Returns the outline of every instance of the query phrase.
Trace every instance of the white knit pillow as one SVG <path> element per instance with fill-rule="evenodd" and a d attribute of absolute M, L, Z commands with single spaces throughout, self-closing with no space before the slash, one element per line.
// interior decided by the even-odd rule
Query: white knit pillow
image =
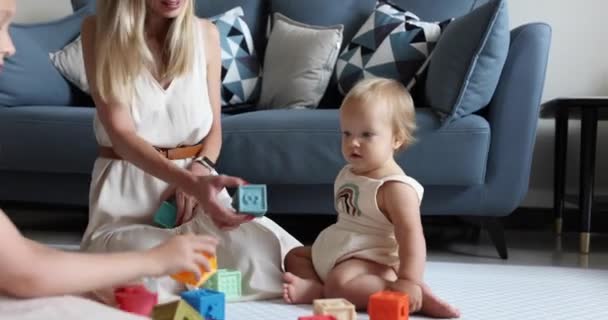
<path fill-rule="evenodd" d="M 49 53 L 49 56 L 53 64 L 65 78 L 84 92 L 89 93 L 89 86 L 85 71 L 82 49 L 81 37 L 79 35 L 75 40 L 57 52 Z"/>

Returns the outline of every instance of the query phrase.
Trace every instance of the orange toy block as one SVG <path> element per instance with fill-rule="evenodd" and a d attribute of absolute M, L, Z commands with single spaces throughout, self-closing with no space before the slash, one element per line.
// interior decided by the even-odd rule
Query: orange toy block
<path fill-rule="evenodd" d="M 317 299 L 313 301 L 314 315 L 329 315 L 334 317 L 338 320 L 356 320 L 356 314 L 354 305 L 345 299 Z"/>
<path fill-rule="evenodd" d="M 201 277 L 197 280 L 195 274 L 191 272 L 181 272 L 170 276 L 175 280 L 185 284 L 189 284 L 196 287 L 199 287 L 205 283 L 217 270 L 217 259 L 215 256 L 211 256 L 206 254 L 203 254 L 208 258 L 211 267 L 211 271 L 207 272 L 200 266 L 201 273 Z"/>
<path fill-rule="evenodd" d="M 409 300 L 408 295 L 403 293 L 390 291 L 382 291 L 374 294 L 370 297 L 368 304 L 368 313 L 371 320 L 409 320 Z"/>

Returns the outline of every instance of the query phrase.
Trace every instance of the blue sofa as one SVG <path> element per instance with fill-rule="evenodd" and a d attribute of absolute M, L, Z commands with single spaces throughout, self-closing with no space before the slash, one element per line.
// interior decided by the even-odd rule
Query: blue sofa
<path fill-rule="evenodd" d="M 435 114 L 423 106 L 417 109 L 417 143 L 397 158 L 407 172 L 425 185 L 425 197 L 421 207 L 423 215 L 452 215 L 488 218 L 492 221 L 509 214 L 519 205 L 527 191 L 531 162 L 551 35 L 551 27 L 541 22 L 521 26 L 511 31 L 510 48 L 496 91 L 489 105 L 478 112 L 458 119 L 445 126 Z M 87 206 L 90 175 L 97 150 L 92 128 L 93 109 L 91 100 L 62 77 L 49 61 L 48 53 L 62 48 L 79 35 L 81 20 L 95 9 L 90 1 L 72 0 L 77 10 L 71 15 L 58 21 L 26 26 L 16 25 L 11 28 L 18 54 L 9 59 L 0 83 L 0 203 L 36 203 Z M 265 110 L 223 116 L 224 144 L 218 163 L 220 172 L 243 177 L 249 181 L 268 185 L 270 212 L 285 214 L 299 213 L 334 214 L 332 181 L 344 163 L 340 151 L 340 137 L 337 108 L 341 98 L 334 82 L 329 87 L 318 110 Z M 197 11 L 201 16 L 212 16 L 239 5 L 243 7 L 258 50 L 263 57 L 267 15 L 276 10 L 301 22 L 319 25 L 345 24 L 344 43 L 348 42 L 375 7 L 375 0 L 350 0 L 345 3 L 321 0 L 198 0 Z M 481 0 L 402 0 L 394 2 L 429 21 L 461 16 L 486 2 Z M 495 238 L 502 256 L 507 257 L 504 242 L 498 233 Z M 496 231 L 498 226 L 492 222 L 489 226 Z"/>

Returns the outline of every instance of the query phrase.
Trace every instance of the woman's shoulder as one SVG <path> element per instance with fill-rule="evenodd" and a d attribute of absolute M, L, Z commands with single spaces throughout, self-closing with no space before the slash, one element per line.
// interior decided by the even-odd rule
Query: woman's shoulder
<path fill-rule="evenodd" d="M 208 19 L 196 17 L 195 19 L 197 20 L 198 24 L 197 24 L 202 31 L 204 36 L 207 40 L 219 40 L 219 32 L 215 24 Z"/>

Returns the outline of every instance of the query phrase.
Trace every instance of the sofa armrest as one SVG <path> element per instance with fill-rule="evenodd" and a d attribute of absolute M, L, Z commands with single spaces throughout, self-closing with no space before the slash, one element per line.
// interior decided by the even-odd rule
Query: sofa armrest
<path fill-rule="evenodd" d="M 551 27 L 543 23 L 533 23 L 518 27 L 511 32 L 511 43 L 508 56 L 495 94 L 487 110 L 486 116 L 490 124 L 492 134 L 486 175 L 486 191 L 482 201 L 483 212 L 509 214 L 520 204 L 527 192 L 538 121 L 539 110 L 544 86 L 551 38 Z"/>

